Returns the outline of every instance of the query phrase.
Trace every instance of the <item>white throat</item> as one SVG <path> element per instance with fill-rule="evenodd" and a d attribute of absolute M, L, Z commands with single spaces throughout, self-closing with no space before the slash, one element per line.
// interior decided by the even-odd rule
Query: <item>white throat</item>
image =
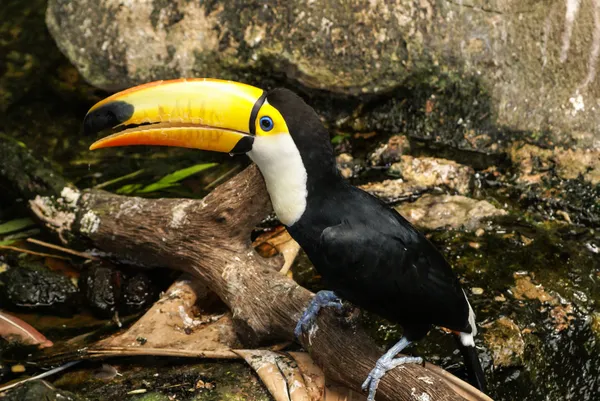
<path fill-rule="evenodd" d="M 248 155 L 258 166 L 265 180 L 266 184 L 275 213 L 280 221 L 287 226 L 291 226 L 300 219 L 306 208 L 307 188 L 307 174 L 299 152 L 293 140 L 288 133 L 263 136 L 258 136 L 254 138 L 253 146 Z"/>

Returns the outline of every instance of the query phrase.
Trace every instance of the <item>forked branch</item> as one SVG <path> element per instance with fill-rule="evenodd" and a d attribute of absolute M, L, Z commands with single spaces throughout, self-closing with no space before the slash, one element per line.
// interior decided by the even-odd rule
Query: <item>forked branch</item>
<path fill-rule="evenodd" d="M 232 309 L 237 334 L 249 347 L 275 340 L 294 340 L 294 326 L 314 294 L 272 268 L 270 261 L 259 256 L 251 246 L 250 232 L 272 210 L 262 178 L 256 166 L 251 166 L 201 200 L 165 199 L 146 199 L 121 196 L 98 190 L 80 191 L 72 187 L 59 188 L 53 183 L 42 185 L 47 175 L 38 180 L 35 188 L 25 185 L 18 168 L 4 169 L 1 174 L 5 180 L 14 185 L 20 193 L 28 198 L 31 210 L 50 230 L 56 232 L 66 242 L 83 241 L 104 255 L 142 267 L 167 267 L 191 273 L 214 291 Z M 329 378 L 357 391 L 382 352 L 364 330 L 332 312 L 324 310 L 319 316 L 310 335 L 305 335 L 301 342 Z M 377 395 L 378 400 L 412 401 L 416 399 L 443 400 L 490 400 L 474 388 L 433 366 L 407 365 L 390 371 L 381 382 Z M 9 149 L 25 152 L 9 144 L 0 142 L 0 156 Z M 46 170 L 29 168 L 27 174 Z M 12 159 L 33 161 L 24 156 Z"/>

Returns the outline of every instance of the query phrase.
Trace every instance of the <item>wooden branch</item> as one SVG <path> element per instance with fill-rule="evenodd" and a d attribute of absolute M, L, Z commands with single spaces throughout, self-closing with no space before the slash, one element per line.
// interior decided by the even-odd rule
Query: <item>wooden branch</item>
<path fill-rule="evenodd" d="M 193 274 L 214 291 L 231 309 L 237 333 L 246 345 L 253 346 L 276 340 L 294 340 L 293 328 L 314 295 L 274 269 L 250 247 L 250 232 L 271 209 L 262 177 L 255 166 L 251 166 L 201 200 L 153 199 L 120 196 L 98 190 L 78 191 L 54 191 L 55 195 L 30 197 L 30 209 L 51 230 L 55 232 L 66 242 L 74 238 L 85 239 L 98 254 L 143 267 L 167 267 Z M 357 391 L 382 352 L 360 327 L 355 327 L 329 310 L 323 310 L 309 336 L 305 335 L 301 342 L 329 378 Z M 449 381 L 436 370 L 416 365 L 407 365 L 390 371 L 380 383 L 376 399 L 410 401 L 415 399 L 446 400 L 490 400 L 462 381 Z"/>

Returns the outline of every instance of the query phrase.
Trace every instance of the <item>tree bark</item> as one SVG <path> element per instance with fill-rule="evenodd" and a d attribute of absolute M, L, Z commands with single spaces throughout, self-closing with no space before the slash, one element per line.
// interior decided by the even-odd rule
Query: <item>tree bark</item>
<path fill-rule="evenodd" d="M 201 200 L 165 199 L 148 199 L 116 195 L 100 190 L 77 190 L 55 175 L 53 182 L 46 173 L 36 178 L 34 173 L 52 171 L 33 158 L 12 156 L 10 162 L 24 160 L 31 164 L 25 170 L 15 166 L 0 169 L 0 176 L 15 187 L 28 201 L 30 209 L 47 228 L 57 234 L 63 242 L 83 241 L 99 255 L 146 268 L 167 267 L 193 274 L 219 296 L 231 309 L 237 333 L 246 345 L 254 346 L 277 340 L 294 340 L 293 328 L 314 295 L 274 269 L 251 247 L 250 232 L 272 208 L 260 173 L 255 166 L 251 166 Z M 357 391 L 382 352 L 361 327 L 329 310 L 322 310 L 311 333 L 301 339 L 302 345 L 323 369 L 329 378 Z M 416 399 L 445 400 L 490 400 L 461 380 L 448 380 L 446 375 L 427 366 L 407 365 L 390 371 L 381 381 L 377 395 L 378 400 L 412 401 Z M 0 157 L 25 150 L 0 140 Z M 27 184 L 28 180 L 35 182 L 36 186 Z"/>

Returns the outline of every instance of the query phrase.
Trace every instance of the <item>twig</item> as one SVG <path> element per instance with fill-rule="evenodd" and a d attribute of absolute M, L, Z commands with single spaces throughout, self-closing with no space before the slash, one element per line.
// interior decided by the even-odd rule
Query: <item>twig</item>
<path fill-rule="evenodd" d="M 29 381 L 42 379 L 63 371 L 75 365 L 81 361 L 72 361 L 63 365 L 40 374 L 5 386 L 0 387 L 0 393 L 20 385 Z"/>
<path fill-rule="evenodd" d="M 41 246 L 57 250 L 77 256 L 88 259 L 94 260 L 98 260 L 98 258 L 87 253 L 80 252 L 67 248 L 56 245 L 32 238 L 27 238 L 27 242 L 29 242 Z"/>
<path fill-rule="evenodd" d="M 240 167 L 241 166 L 237 165 L 235 166 L 224 173 L 222 174 L 204 187 L 203 190 L 207 190 L 212 188 L 223 181 L 226 178 L 234 172 L 239 171 Z"/>
<path fill-rule="evenodd" d="M 6 245 L 0 245 L 0 249 L 6 249 L 16 251 L 21 253 L 25 253 L 43 257 L 49 257 L 57 259 L 69 260 L 69 258 L 57 255 L 38 252 L 23 248 L 19 248 L 14 246 Z"/>

